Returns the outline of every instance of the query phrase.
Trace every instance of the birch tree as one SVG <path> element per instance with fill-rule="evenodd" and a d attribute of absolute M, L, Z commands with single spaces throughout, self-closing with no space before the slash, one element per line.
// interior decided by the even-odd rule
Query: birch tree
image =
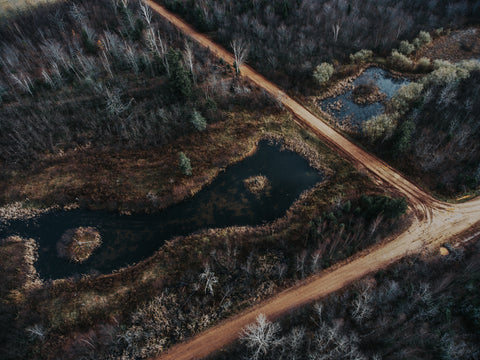
<path fill-rule="evenodd" d="M 208 290 L 212 296 L 214 294 L 213 287 L 218 283 L 218 279 L 215 275 L 210 269 L 210 268 L 209 264 L 205 264 L 204 269 L 204 270 L 199 276 L 202 281 L 204 281 L 205 285 L 204 290 L 206 295 L 207 291 Z"/>
<path fill-rule="evenodd" d="M 194 84 L 196 84 L 196 78 L 194 70 L 194 58 L 192 45 L 189 41 L 185 41 L 184 52 L 183 51 L 185 65 L 187 66 L 191 74 L 192 78 Z"/>
<path fill-rule="evenodd" d="M 273 347 L 279 343 L 277 335 L 280 330 L 280 325 L 276 323 L 273 323 L 267 320 L 264 314 L 259 314 L 256 320 L 256 322 L 249 325 L 243 330 L 241 340 L 246 343 L 246 346 L 252 350 L 252 354 L 250 358 L 254 360 L 260 359 L 264 355 Z"/>
<path fill-rule="evenodd" d="M 236 39 L 231 42 L 231 46 L 234 53 L 234 57 L 235 61 L 234 65 L 235 67 L 236 75 L 240 75 L 240 68 L 246 60 L 247 57 L 249 52 L 249 45 L 244 40 L 240 39 Z"/>

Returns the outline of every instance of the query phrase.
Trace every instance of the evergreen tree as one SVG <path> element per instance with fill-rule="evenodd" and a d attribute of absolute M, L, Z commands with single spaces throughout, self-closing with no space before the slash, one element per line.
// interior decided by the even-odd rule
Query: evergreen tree
<path fill-rule="evenodd" d="M 207 122 L 206 120 L 199 111 L 195 110 L 193 110 L 192 114 L 191 121 L 196 130 L 200 131 L 204 131 L 205 130 L 207 126 Z"/>
<path fill-rule="evenodd" d="M 192 169 L 191 165 L 190 160 L 183 152 L 180 152 L 179 155 L 179 167 L 183 174 L 187 176 L 191 176 L 192 174 Z"/>
<path fill-rule="evenodd" d="M 192 97 L 192 83 L 191 78 L 188 71 L 183 64 L 181 60 L 183 56 L 179 50 L 170 49 L 168 53 L 168 62 L 170 67 L 169 86 L 173 96 L 175 96 L 179 100 L 186 100 Z"/>

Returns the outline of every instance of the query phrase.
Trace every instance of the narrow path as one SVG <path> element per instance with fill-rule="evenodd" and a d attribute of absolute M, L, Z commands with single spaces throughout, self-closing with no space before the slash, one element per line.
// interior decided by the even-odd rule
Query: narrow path
<path fill-rule="evenodd" d="M 415 185 L 386 163 L 351 142 L 272 83 L 248 66 L 241 66 L 241 73 L 276 99 L 292 112 L 300 125 L 310 129 L 341 156 L 347 159 L 358 169 L 366 169 L 385 186 L 406 197 L 416 216 L 416 220 L 408 230 L 391 241 L 381 246 L 367 250 L 353 260 L 334 270 L 314 276 L 241 313 L 198 335 L 184 343 L 178 344 L 156 358 L 160 360 L 169 359 L 182 360 L 199 359 L 207 356 L 236 340 L 245 326 L 255 321 L 256 317 L 263 312 L 271 321 L 294 309 L 334 292 L 372 272 L 385 267 L 410 253 L 417 253 L 426 247 L 440 244 L 450 239 L 464 239 L 463 233 L 472 228 L 480 229 L 480 199 L 454 206 L 438 201 Z M 234 61 L 233 55 L 198 32 L 182 20 L 151 0 L 145 0 L 152 9 L 202 46 L 206 47 L 216 55 L 232 65 Z"/>

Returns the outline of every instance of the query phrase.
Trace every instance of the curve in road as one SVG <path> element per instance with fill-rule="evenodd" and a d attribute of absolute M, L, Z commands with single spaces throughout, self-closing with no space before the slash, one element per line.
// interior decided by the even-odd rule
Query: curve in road
<path fill-rule="evenodd" d="M 354 144 L 309 111 L 274 84 L 248 66 L 241 66 L 241 73 L 276 99 L 292 112 L 300 125 L 309 128 L 335 151 L 348 160 L 357 168 L 366 169 L 386 186 L 407 198 L 416 216 L 415 221 L 409 229 L 391 241 L 362 253 L 353 260 L 323 274 L 316 275 L 233 317 L 183 343 L 178 344 L 159 356 L 156 360 L 174 359 L 179 360 L 201 359 L 222 348 L 237 339 L 245 326 L 253 322 L 259 314 L 264 314 L 271 320 L 276 319 L 287 312 L 334 292 L 372 272 L 385 267 L 410 253 L 417 253 L 427 246 L 434 246 L 453 238 L 461 238 L 465 232 L 474 229 L 480 229 L 480 199 L 453 206 L 436 200 L 383 161 Z M 204 35 L 195 30 L 181 19 L 151 0 L 145 0 L 153 10 L 195 41 L 233 66 L 234 56 Z"/>
<path fill-rule="evenodd" d="M 445 207 L 445 204 L 438 201 L 412 183 L 382 160 L 367 152 L 347 139 L 288 95 L 284 91 L 247 65 L 241 65 L 240 70 L 242 75 L 264 90 L 280 102 L 293 113 L 297 122 L 302 126 L 310 128 L 320 138 L 339 154 L 350 161 L 355 167 L 366 169 L 385 184 L 393 188 L 400 194 L 408 199 L 411 206 L 417 211 L 418 215 L 428 215 L 428 207 Z M 203 47 L 208 48 L 211 52 L 231 65 L 234 63 L 234 56 L 222 47 L 194 29 L 187 23 L 152 0 L 146 0 L 153 10 L 164 18 Z"/>

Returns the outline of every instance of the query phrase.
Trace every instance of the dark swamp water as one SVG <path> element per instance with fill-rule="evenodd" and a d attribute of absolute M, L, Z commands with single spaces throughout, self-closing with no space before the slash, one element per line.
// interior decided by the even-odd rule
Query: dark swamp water
<path fill-rule="evenodd" d="M 374 116 L 379 115 L 384 112 L 384 102 L 376 102 L 372 104 L 361 105 L 357 104 L 353 101 L 352 89 L 338 96 L 325 99 L 321 102 L 321 107 L 329 112 L 339 121 L 351 118 L 352 125 L 358 125 Z M 372 67 L 365 70 L 359 77 L 354 80 L 353 85 L 356 86 L 369 83 L 370 81 L 377 85 L 382 93 L 386 94 L 386 100 L 390 99 L 400 87 L 408 84 L 409 80 L 402 78 L 395 78 L 389 72 L 377 67 Z M 337 100 L 341 102 L 343 106 L 339 110 L 331 107 Z"/>
<path fill-rule="evenodd" d="M 39 244 L 39 256 L 35 267 L 43 279 L 53 279 L 92 273 L 107 273 L 142 260 L 148 257 L 161 247 L 164 242 L 175 236 L 186 235 L 202 229 L 238 225 L 259 225 L 281 217 L 303 191 L 312 187 L 324 178 L 319 172 L 309 166 L 308 162 L 300 156 L 290 151 L 281 151 L 280 146 L 261 141 L 256 152 L 241 162 L 230 166 L 211 183 L 193 197 L 155 214 L 125 215 L 104 211 L 77 210 L 52 212 L 30 220 L 10 222 L 9 226 L 0 230 L 0 238 L 15 235 L 35 239 Z M 57 257 L 56 243 L 67 229 L 80 226 L 92 226 L 98 229 L 102 237 L 102 245 L 81 265 Z M 260 174 L 266 176 L 271 184 L 263 194 L 253 195 L 244 187 L 243 179 Z"/>

